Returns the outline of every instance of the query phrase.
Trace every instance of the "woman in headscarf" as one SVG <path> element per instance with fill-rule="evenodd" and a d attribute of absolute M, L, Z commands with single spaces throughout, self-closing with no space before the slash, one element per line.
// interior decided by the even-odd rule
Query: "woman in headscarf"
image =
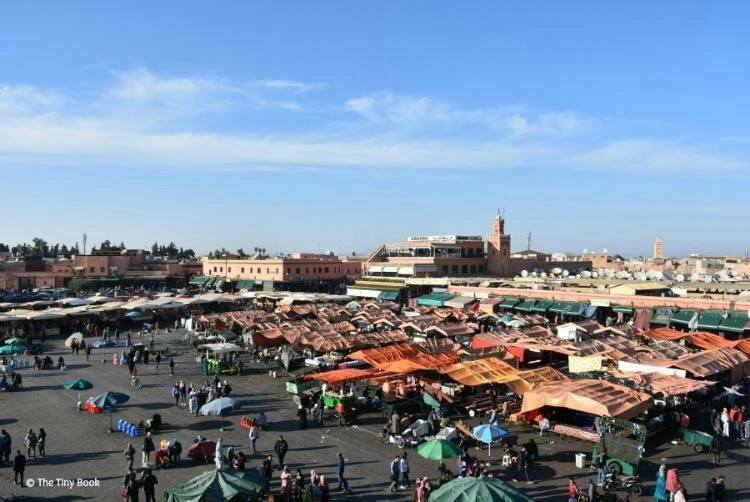
<path fill-rule="evenodd" d="M 657 502 L 667 502 L 668 497 L 666 486 L 666 478 L 667 472 L 665 464 L 661 464 L 657 475 L 655 492 L 654 497 Z"/>
<path fill-rule="evenodd" d="M 666 488 L 670 495 L 669 499 L 674 500 L 675 493 L 676 493 L 681 485 L 678 472 L 676 468 L 672 468 L 667 471 L 666 482 Z"/>
<path fill-rule="evenodd" d="M 722 434 L 725 438 L 730 436 L 730 419 L 728 411 L 725 407 L 721 412 Z"/>

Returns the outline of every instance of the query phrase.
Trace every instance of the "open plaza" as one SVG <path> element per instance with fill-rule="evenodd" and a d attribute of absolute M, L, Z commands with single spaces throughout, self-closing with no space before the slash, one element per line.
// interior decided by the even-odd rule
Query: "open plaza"
<path fill-rule="evenodd" d="M 432 292 L 410 305 L 324 294 L 246 292 L 236 295 L 195 291 L 128 298 L 95 296 L 16 306 L 0 313 L 3 360 L 0 425 L 10 438 L 9 463 L 0 470 L 0 494 L 11 500 L 114 500 L 121 496 L 175 500 L 205 500 L 214 489 L 238 500 L 456 500 L 458 483 L 474 482 L 458 490 L 488 490 L 487 500 L 567 500 L 573 483 L 581 501 L 594 492 L 599 500 L 651 500 L 660 489 L 667 498 L 681 486 L 692 497 L 702 497 L 707 487 L 736 501 L 750 496 L 743 472 L 748 454 L 745 380 L 750 370 L 744 323 L 733 330 L 720 327 L 739 313 L 713 319 L 710 313 L 582 303 Z M 20 481 L 14 465 L 19 451 L 26 458 Z M 133 480 L 129 479 L 128 443 L 133 445 Z M 146 441 L 155 446 L 144 460 L 142 451 Z M 280 436 L 287 451 L 279 455 Z M 234 496 L 227 486 L 240 486 Z"/>

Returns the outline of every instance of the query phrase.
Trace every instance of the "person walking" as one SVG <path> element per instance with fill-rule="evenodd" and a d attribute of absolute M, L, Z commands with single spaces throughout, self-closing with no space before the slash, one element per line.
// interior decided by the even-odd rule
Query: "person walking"
<path fill-rule="evenodd" d="M 155 447 L 150 432 L 148 432 L 144 438 L 142 446 L 142 468 L 148 468 L 150 460 L 150 456 L 153 451 L 155 451 Z"/>
<path fill-rule="evenodd" d="M 400 467 L 401 459 L 400 455 L 396 455 L 390 464 L 390 476 L 391 482 L 389 488 L 389 492 L 395 492 L 398 486 L 400 475 Z"/>
<path fill-rule="evenodd" d="M 145 502 L 156 502 L 155 493 L 155 485 L 159 483 L 156 477 L 150 469 L 146 469 L 143 473 L 141 478 L 140 483 L 143 488 L 145 497 Z"/>
<path fill-rule="evenodd" d="M 280 486 L 284 501 L 291 501 L 292 491 L 292 476 L 288 466 L 284 466 L 280 476 L 281 486 Z"/>
<path fill-rule="evenodd" d="M 603 486 L 606 479 L 606 473 L 608 457 L 606 448 L 603 448 L 599 456 L 598 461 L 598 486 Z"/>
<path fill-rule="evenodd" d="M 520 450 L 517 462 L 517 473 L 516 478 L 513 479 L 516 483 L 523 473 L 527 481 L 527 484 L 532 484 L 528 472 L 528 454 L 525 447 L 522 446 Z"/>
<path fill-rule="evenodd" d="M 59 369 L 61 372 L 65 370 L 65 363 L 64 359 L 61 354 L 58 359 L 58 365 Z"/>
<path fill-rule="evenodd" d="M 178 383 L 175 383 L 175 384 L 172 389 L 172 396 L 175 401 L 175 406 L 179 408 L 180 394 L 180 388 Z"/>
<path fill-rule="evenodd" d="M 91 346 L 89 345 L 87 345 L 85 349 L 85 351 L 86 361 L 89 362 L 91 353 Z"/>
<path fill-rule="evenodd" d="M 662 464 L 659 469 L 657 476 L 654 496 L 657 502 L 668 502 L 668 496 L 666 486 L 666 465 Z"/>
<path fill-rule="evenodd" d="M 123 488 L 127 502 L 139 502 L 139 496 L 140 484 L 137 479 L 134 471 L 130 469 L 124 480 L 124 484 Z"/>
<path fill-rule="evenodd" d="M 162 357 L 160 351 L 157 351 L 155 355 L 155 366 L 156 372 L 158 372 Z"/>
<path fill-rule="evenodd" d="M 726 502 L 728 501 L 725 484 L 725 475 L 719 475 L 716 482 L 715 497 L 716 502 Z"/>
<path fill-rule="evenodd" d="M 169 362 L 170 376 L 174 376 L 174 365 L 175 367 L 174 359 L 171 357 L 170 356 Z"/>
<path fill-rule="evenodd" d="M 37 446 L 39 453 L 40 457 L 46 457 L 46 438 L 47 434 L 43 427 L 39 429 L 37 442 Z"/>
<path fill-rule="evenodd" d="M 133 469 L 134 458 L 135 454 L 135 449 L 130 441 L 126 447 L 123 453 L 128 463 L 128 469 L 129 471 Z"/>
<path fill-rule="evenodd" d="M 188 393 L 186 384 L 185 383 L 182 379 L 179 383 L 180 400 L 184 406 L 187 406 L 187 393 Z"/>
<path fill-rule="evenodd" d="M 347 495 L 352 493 L 349 487 L 348 481 L 344 478 L 345 468 L 345 460 L 343 456 L 342 452 L 337 452 L 337 457 L 336 464 L 338 483 L 338 489 L 339 491 L 343 490 Z"/>
<path fill-rule="evenodd" d="M 410 469 L 409 462 L 407 458 L 407 454 L 408 453 L 404 452 L 401 458 L 400 464 L 399 469 L 400 467 L 401 481 L 401 486 L 405 489 L 410 487 L 410 481 L 409 477 Z"/>
<path fill-rule="evenodd" d="M 253 452 L 253 454 L 257 454 L 256 443 L 260 436 L 259 427 L 253 423 L 250 428 L 249 433 L 250 444 Z"/>
<path fill-rule="evenodd" d="M 272 477 L 273 469 L 273 464 L 271 455 L 268 455 L 263 461 L 260 468 L 261 473 L 266 481 L 266 491 L 270 491 L 270 486 Z"/>
<path fill-rule="evenodd" d="M 0 432 L 0 465 L 4 465 L 9 463 L 10 454 L 12 450 L 12 441 L 10 436 L 4 428 Z"/>
<path fill-rule="evenodd" d="M 25 436 L 24 440 L 24 444 L 27 450 L 27 457 L 31 458 L 33 452 L 33 457 L 36 458 L 37 443 L 38 441 L 36 434 L 33 431 L 33 429 L 29 428 Z"/>
<path fill-rule="evenodd" d="M 279 470 L 284 466 L 284 458 L 288 450 L 288 444 L 286 440 L 280 435 L 274 446 L 274 450 L 279 460 Z"/>
<path fill-rule="evenodd" d="M 713 461 L 715 465 L 719 465 L 721 460 L 722 444 L 722 439 L 720 435 L 715 435 L 712 439 L 710 447 L 713 454 Z"/>
<path fill-rule="evenodd" d="M 24 481 L 24 474 L 26 462 L 26 457 L 22 455 L 21 450 L 17 450 L 17 453 L 13 460 L 14 484 L 18 485 L 22 485 Z"/>

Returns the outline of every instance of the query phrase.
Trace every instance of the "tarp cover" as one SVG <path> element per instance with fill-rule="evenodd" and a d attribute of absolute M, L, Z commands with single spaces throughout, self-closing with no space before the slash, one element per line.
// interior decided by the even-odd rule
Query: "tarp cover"
<path fill-rule="evenodd" d="M 241 473 L 220 469 L 212 469 L 191 479 L 185 483 L 169 490 L 165 491 L 164 498 L 165 502 L 223 501 L 258 500 L 265 489 L 265 481 L 258 471 L 249 469 Z"/>
<path fill-rule="evenodd" d="M 526 413 L 546 406 L 561 407 L 598 416 L 618 417 L 626 420 L 636 416 L 652 407 L 654 403 L 651 397 L 647 394 L 635 391 L 626 387 L 599 380 L 582 379 L 542 384 L 528 391 L 524 396 L 521 413 Z"/>

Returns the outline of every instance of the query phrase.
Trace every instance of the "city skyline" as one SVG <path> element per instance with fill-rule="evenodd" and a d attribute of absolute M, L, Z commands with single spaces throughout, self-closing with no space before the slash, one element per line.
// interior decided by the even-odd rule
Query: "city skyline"
<path fill-rule="evenodd" d="M 92 243 L 111 238 L 137 248 L 170 241 L 204 254 L 217 247 L 293 251 L 369 252 L 381 243 L 416 234 L 486 234 L 497 206 L 505 207 L 513 251 L 525 248 L 526 233 L 534 233 L 534 247 L 547 251 L 608 250 L 625 254 L 650 256 L 655 236 L 663 236 L 667 256 L 745 254 L 747 238 L 736 230 L 750 215 L 745 193 L 750 177 L 747 159 L 750 131 L 737 111 L 747 107 L 748 70 L 744 19 L 750 6 L 735 1 L 720 8 L 642 4 L 636 9 L 592 3 L 571 8 L 551 3 L 531 9 L 519 2 L 502 7 L 487 2 L 456 11 L 444 4 L 314 5 L 225 5 L 221 7 L 169 3 L 108 7 L 79 4 L 49 6 L 50 13 L 40 18 L 31 6 L 8 5 L 0 19 L 0 162 L 8 217 L 0 225 L 0 241 L 13 244 L 39 237 L 72 245 L 84 231 Z"/>

